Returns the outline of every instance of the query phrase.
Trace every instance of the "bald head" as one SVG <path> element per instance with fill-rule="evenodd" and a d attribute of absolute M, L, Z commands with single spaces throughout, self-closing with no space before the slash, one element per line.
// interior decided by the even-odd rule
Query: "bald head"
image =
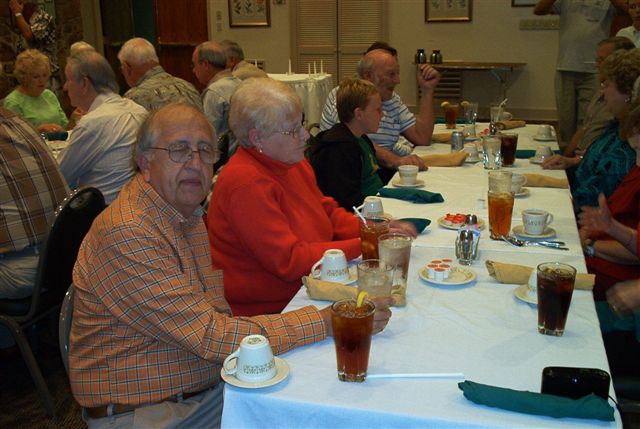
<path fill-rule="evenodd" d="M 399 76 L 399 64 L 397 58 L 387 51 L 382 49 L 375 49 L 365 54 L 357 65 L 357 72 L 360 78 L 371 82 L 377 87 L 383 101 L 391 99 L 396 86 L 400 83 Z"/>

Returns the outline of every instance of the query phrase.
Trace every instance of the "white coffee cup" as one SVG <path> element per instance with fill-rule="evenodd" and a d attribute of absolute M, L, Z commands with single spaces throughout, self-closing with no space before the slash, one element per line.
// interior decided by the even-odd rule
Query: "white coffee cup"
<path fill-rule="evenodd" d="M 361 212 L 364 217 L 379 217 L 384 215 L 383 205 L 382 201 L 379 197 L 371 196 L 366 197 L 362 206 L 361 207 Z"/>
<path fill-rule="evenodd" d="M 552 151 L 550 146 L 546 145 L 540 145 L 536 150 L 534 158 L 540 160 L 544 160 L 545 158 L 553 155 L 553 151 Z"/>
<path fill-rule="evenodd" d="M 515 194 L 521 192 L 522 188 L 526 183 L 527 178 L 523 175 L 518 173 L 513 173 L 512 176 L 512 181 L 511 192 Z"/>
<path fill-rule="evenodd" d="M 539 125 L 537 137 L 540 138 L 547 139 L 552 137 L 552 129 L 551 125 L 545 124 L 541 124 L 543 125 Z"/>
<path fill-rule="evenodd" d="M 401 184 L 410 185 L 414 185 L 417 181 L 417 175 L 419 170 L 418 166 L 412 165 L 402 165 L 398 167 L 400 178 Z"/>
<path fill-rule="evenodd" d="M 522 212 L 522 220 L 525 233 L 531 235 L 542 235 L 546 229 L 553 221 L 553 215 L 546 211 L 538 209 L 527 209 Z"/>
<path fill-rule="evenodd" d="M 472 160 L 476 160 L 479 158 L 479 154 L 477 146 L 475 143 L 469 143 L 464 145 L 463 151 L 469 153 L 469 155 L 467 159 Z"/>
<path fill-rule="evenodd" d="M 324 252 L 323 258 L 316 262 L 312 267 L 311 272 L 314 273 L 321 264 L 320 273 L 320 279 L 322 280 L 334 282 L 346 282 L 349 278 L 349 271 L 346 257 L 343 251 L 339 249 L 329 249 Z"/>
<path fill-rule="evenodd" d="M 225 359 L 223 365 L 225 373 L 236 376 L 239 380 L 247 382 L 256 383 L 269 380 L 275 376 L 277 370 L 271 348 L 267 338 L 261 335 L 248 335 L 241 341 L 239 349 L 234 352 Z M 230 364 L 235 360 L 236 362 L 235 367 Z"/>

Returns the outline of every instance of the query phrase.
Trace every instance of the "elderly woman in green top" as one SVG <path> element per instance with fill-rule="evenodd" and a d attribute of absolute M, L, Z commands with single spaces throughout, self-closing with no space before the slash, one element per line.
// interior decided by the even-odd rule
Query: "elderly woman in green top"
<path fill-rule="evenodd" d="M 336 95 L 336 106 L 340 122 L 318 135 L 309 152 L 309 160 L 315 172 L 318 185 L 325 195 L 333 197 L 341 207 L 351 211 L 353 206 L 359 206 L 366 196 L 374 195 L 384 185 L 377 173 L 379 168 L 374 147 L 366 134 L 376 132 L 383 115 L 381 108 L 381 97 L 377 89 L 371 82 L 357 79 L 345 79 L 341 83 Z"/>
<path fill-rule="evenodd" d="M 20 114 L 35 126 L 41 132 L 49 132 L 64 131 L 68 124 L 68 120 L 55 94 L 47 88 L 51 71 L 48 57 L 36 49 L 29 49 L 19 54 L 16 61 L 14 74 L 19 84 L 4 100 L 4 107 Z"/>

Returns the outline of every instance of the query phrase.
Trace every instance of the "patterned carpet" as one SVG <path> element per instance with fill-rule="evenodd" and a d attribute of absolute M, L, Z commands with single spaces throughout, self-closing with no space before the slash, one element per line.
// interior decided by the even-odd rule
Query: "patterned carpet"
<path fill-rule="evenodd" d="M 31 341 L 34 353 L 49 389 L 54 399 L 56 414 L 55 418 L 48 418 L 28 370 L 19 352 L 15 356 L 0 358 L 0 428 L 54 429 L 52 428 L 85 429 L 86 425 L 80 416 L 81 408 L 74 400 L 69 387 L 69 382 L 60 357 L 57 341 L 48 327 L 44 326 L 31 332 Z"/>

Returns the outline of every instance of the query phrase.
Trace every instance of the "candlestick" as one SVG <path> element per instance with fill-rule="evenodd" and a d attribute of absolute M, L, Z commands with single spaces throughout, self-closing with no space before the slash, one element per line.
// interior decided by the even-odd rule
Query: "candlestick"
<path fill-rule="evenodd" d="M 288 74 L 291 74 L 292 73 L 291 64 L 291 59 L 289 59 L 288 64 Z"/>
<path fill-rule="evenodd" d="M 314 61 L 314 68 L 313 66 L 314 70 L 314 75 L 317 74 L 316 63 L 315 59 Z"/>
<path fill-rule="evenodd" d="M 308 63 L 308 74 L 310 77 L 311 73 L 311 65 L 312 64 Z"/>
<path fill-rule="evenodd" d="M 321 59 L 320 69 L 320 73 L 323 74 L 324 74 L 323 67 L 323 60 Z"/>

